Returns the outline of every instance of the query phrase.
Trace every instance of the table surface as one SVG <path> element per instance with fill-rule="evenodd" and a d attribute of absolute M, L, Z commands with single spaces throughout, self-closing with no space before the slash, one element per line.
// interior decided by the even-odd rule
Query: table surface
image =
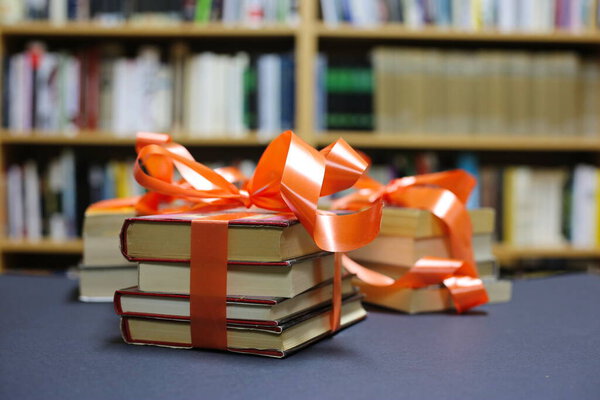
<path fill-rule="evenodd" d="M 397 399 L 402 398 L 497 399 L 600 399 L 600 276 L 576 274 L 550 278 L 515 282 L 512 301 L 507 304 L 487 305 L 466 315 L 434 314 L 412 316 L 372 309 L 367 320 L 282 360 L 200 350 L 178 350 L 148 346 L 132 346 L 122 342 L 112 304 L 85 304 L 76 301 L 76 282 L 63 277 L 0 276 L 0 307 L 2 319 L 0 333 L 0 399 L 7 399 L 229 399 Z"/>

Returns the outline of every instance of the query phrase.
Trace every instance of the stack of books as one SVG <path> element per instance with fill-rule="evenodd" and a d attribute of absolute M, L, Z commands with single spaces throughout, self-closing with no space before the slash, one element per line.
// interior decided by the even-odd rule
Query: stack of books
<path fill-rule="evenodd" d="M 115 290 L 137 284 L 137 271 L 136 264 L 125 259 L 120 250 L 119 233 L 125 219 L 135 215 L 135 211 L 132 207 L 113 210 L 87 210 L 84 217 L 83 236 L 84 247 L 83 254 L 83 261 L 80 267 L 80 300 L 90 302 L 112 302 Z"/>
<path fill-rule="evenodd" d="M 384 209 L 380 234 L 374 241 L 362 248 L 349 253 L 350 257 L 371 269 L 396 279 L 405 274 L 421 257 L 431 257 L 452 258 L 449 241 L 442 222 L 428 211 L 406 208 L 388 207 Z M 489 208 L 469 210 L 473 229 L 473 248 L 477 269 L 487 291 L 491 303 L 505 302 L 510 300 L 512 287 L 511 282 L 498 279 L 498 272 L 492 250 L 495 215 L 494 210 Z M 410 313 L 430 312 L 448 310 L 453 308 L 452 300 L 447 289 L 439 285 L 418 289 L 401 288 L 395 291 L 385 291 L 357 282 L 366 297 L 365 302 Z"/>
<path fill-rule="evenodd" d="M 296 218 L 269 213 L 258 213 L 249 217 L 229 221 L 228 240 L 227 297 L 227 347 L 229 351 L 276 357 L 282 357 L 330 334 L 334 264 L 334 255 L 320 250 Z M 129 260 L 138 261 L 139 280 L 136 287 L 117 291 L 115 295 L 115 310 L 121 317 L 121 329 L 124 340 L 132 344 L 147 344 L 172 347 L 192 347 L 190 320 L 190 271 L 191 223 L 200 214 L 173 214 L 169 215 L 130 218 L 124 223 L 121 235 L 123 253 Z M 351 283 L 351 276 L 344 276 L 342 287 L 341 327 L 346 327 L 365 318 L 366 313 L 361 304 L 361 297 Z"/>

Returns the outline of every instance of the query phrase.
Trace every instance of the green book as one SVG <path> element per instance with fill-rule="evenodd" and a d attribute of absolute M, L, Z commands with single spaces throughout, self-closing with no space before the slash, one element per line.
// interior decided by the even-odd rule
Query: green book
<path fill-rule="evenodd" d="M 212 0 L 197 0 L 196 10 L 195 21 L 202 23 L 209 22 L 210 18 L 211 11 L 212 5 Z"/>

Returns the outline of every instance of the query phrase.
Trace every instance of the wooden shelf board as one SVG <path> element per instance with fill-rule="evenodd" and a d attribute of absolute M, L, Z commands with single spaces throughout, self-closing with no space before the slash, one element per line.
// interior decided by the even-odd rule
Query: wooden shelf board
<path fill-rule="evenodd" d="M 203 25 L 191 23 L 163 24 L 125 24 L 107 25 L 96 23 L 74 23 L 70 22 L 58 25 L 45 22 L 28 22 L 12 25 L 6 25 L 0 26 L 0 33 L 4 36 L 41 36 L 48 37 L 52 36 L 73 37 L 85 36 L 90 37 L 195 37 L 293 37 L 297 31 L 295 27 L 287 25 L 269 25 L 253 27 L 235 25 L 229 26 L 221 24 L 207 24 Z"/>
<path fill-rule="evenodd" d="M 77 239 L 66 241 L 55 241 L 44 239 L 38 242 L 23 240 L 14 240 L 6 239 L 0 242 L 0 249 L 5 253 L 37 253 L 60 254 L 80 254 L 83 250 L 83 242 L 81 239 Z"/>
<path fill-rule="evenodd" d="M 414 40 L 456 41 L 475 42 L 512 42 L 535 43 L 600 44 L 600 34 L 594 31 L 588 32 L 575 33 L 564 31 L 544 32 L 540 33 L 518 32 L 506 33 L 494 30 L 486 31 L 465 31 L 427 27 L 420 29 L 408 28 L 400 24 L 390 24 L 371 27 L 357 27 L 345 24 L 333 27 L 321 23 L 317 29 L 318 36 L 324 38 L 384 39 Z"/>
<path fill-rule="evenodd" d="M 576 248 L 569 246 L 537 247 L 523 247 L 504 244 L 496 244 L 493 250 L 495 256 L 500 260 L 510 260 L 526 258 L 567 258 L 571 259 L 582 258 L 600 258 L 600 248 Z"/>
<path fill-rule="evenodd" d="M 342 137 L 352 145 L 359 147 L 378 148 L 462 150 L 492 150 L 539 151 L 600 151 L 600 137 L 561 137 L 539 136 L 520 137 L 507 135 L 497 135 L 477 134 L 469 135 L 397 134 L 363 133 L 340 131 L 331 131 L 321 134 L 314 134 L 318 145 L 326 145 Z"/>
<path fill-rule="evenodd" d="M 57 133 L 51 133 L 33 132 L 12 134 L 8 132 L 3 132 L 0 136 L 0 142 L 4 144 L 29 145 L 49 145 L 92 146 L 96 145 L 101 146 L 133 146 L 135 143 L 135 138 L 131 137 L 117 137 L 108 132 L 83 131 L 73 137 L 63 136 Z M 225 135 L 217 135 L 213 138 L 191 138 L 186 135 L 179 136 L 175 135 L 174 140 L 184 145 L 195 146 L 259 146 L 266 145 L 266 143 L 258 139 L 256 133 L 251 132 L 248 136 L 240 138 L 229 138 Z"/>

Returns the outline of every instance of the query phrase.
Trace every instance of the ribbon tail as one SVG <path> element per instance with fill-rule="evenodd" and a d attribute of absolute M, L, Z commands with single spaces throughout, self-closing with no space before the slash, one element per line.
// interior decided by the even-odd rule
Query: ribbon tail
<path fill-rule="evenodd" d="M 400 289 L 418 289 L 433 285 L 444 284 L 449 291 L 454 305 L 458 313 L 462 313 L 474 307 L 487 303 L 488 299 L 487 293 L 480 279 L 467 276 L 455 276 L 456 272 L 465 266 L 463 261 L 442 258 L 426 257 L 419 259 L 411 269 L 399 278 L 395 280 L 388 276 L 366 268 L 344 254 L 343 259 L 344 268 L 355 275 L 365 284 L 372 287 L 380 293 L 391 292 Z"/>
<path fill-rule="evenodd" d="M 342 294 L 342 261 L 343 253 L 335 253 L 334 258 L 334 268 L 332 300 L 332 307 L 330 323 L 332 333 L 340 329 L 341 323 L 341 316 Z"/>
<path fill-rule="evenodd" d="M 458 313 L 463 313 L 473 308 L 487 303 L 489 300 L 487 292 L 481 280 L 481 279 L 468 276 L 459 276 L 457 277 L 452 277 L 444 280 L 444 285 L 449 291 L 455 308 Z"/>

